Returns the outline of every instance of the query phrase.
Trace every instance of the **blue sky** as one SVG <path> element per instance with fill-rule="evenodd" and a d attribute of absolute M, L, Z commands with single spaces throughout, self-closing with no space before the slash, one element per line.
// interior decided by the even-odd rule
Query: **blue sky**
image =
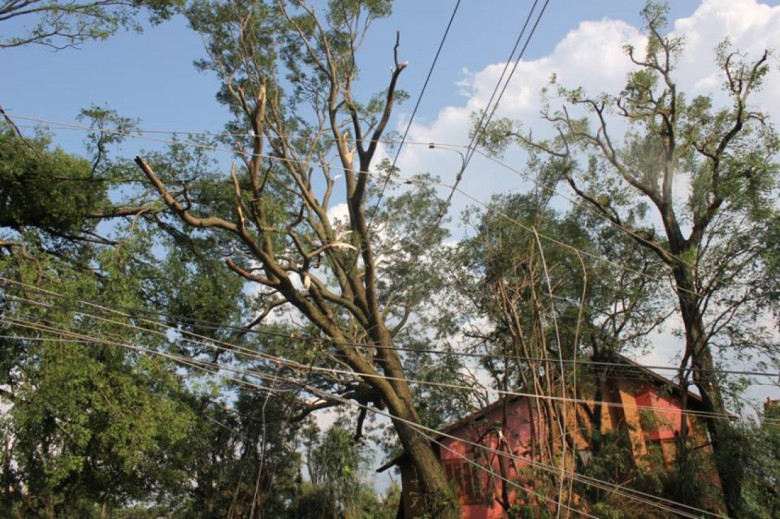
<path fill-rule="evenodd" d="M 0 104 L 23 125 L 34 124 L 21 116 L 72 123 L 80 110 L 92 104 L 111 107 L 122 115 L 139 119 L 139 127 L 149 130 L 220 131 L 228 114 L 213 98 L 219 86 L 215 76 L 195 71 L 193 60 L 203 57 L 202 42 L 180 17 L 139 34 L 123 32 L 106 41 L 85 43 L 80 50 L 54 51 L 37 45 L 0 51 Z M 553 72 L 568 86 L 584 85 L 591 92 L 619 90 L 630 66 L 620 46 L 630 40 L 641 45 L 640 15 L 644 0 L 551 0 L 498 112 L 523 119 L 529 127 L 544 129 L 538 118 L 538 93 Z M 533 1 L 463 0 L 410 133 L 410 141 L 468 144 L 469 113 L 485 106 Z M 377 21 L 360 53 L 361 78 L 359 87 L 368 94 L 386 88 L 396 30 L 401 32 L 400 59 L 410 63 L 401 76 L 400 87 L 411 94 L 411 100 L 397 109 L 391 127 L 403 131 L 456 1 L 435 0 L 413 1 L 399 0 L 391 17 Z M 756 52 L 763 46 L 780 48 L 780 13 L 777 0 L 765 3 L 754 0 L 674 0 L 670 15 L 673 25 L 689 20 L 688 26 L 676 30 L 690 39 L 688 58 L 681 82 L 705 93 L 719 90 L 717 81 L 700 89 L 700 80 L 713 72 L 702 65 L 712 63 L 712 48 L 729 35 L 741 49 Z M 408 145 L 398 161 L 406 175 L 428 170 L 450 183 L 461 165 L 458 154 Z M 476 158 L 467 173 L 462 187 L 483 201 L 497 188 L 523 188 L 523 182 Z M 60 130 L 56 142 L 69 151 L 82 152 L 83 131 Z M 125 143 L 126 154 L 160 146 L 150 141 L 134 140 Z M 771 102 L 770 113 L 777 112 L 778 80 L 763 95 Z M 456 196 L 452 211 L 455 215 L 469 203 Z M 3 30 L 12 33 L 22 21 L 4 22 Z M 522 166 L 522 158 L 510 155 L 507 159 Z"/>
<path fill-rule="evenodd" d="M 201 39 L 190 30 L 181 17 L 159 26 L 147 28 L 143 34 L 121 33 L 106 41 L 85 43 L 79 50 L 69 49 L 56 52 L 40 45 L 2 50 L 0 54 L 0 103 L 9 113 L 57 121 L 73 121 L 79 110 L 94 103 L 111 107 L 123 115 L 140 119 L 142 128 L 196 131 L 219 131 L 225 120 L 225 111 L 213 100 L 218 84 L 213 76 L 197 72 L 192 65 L 193 60 L 203 56 Z M 419 122 L 432 121 L 444 107 L 463 101 L 458 82 L 464 78 L 464 70 L 475 71 L 506 60 L 532 1 L 463 0 L 418 114 Z M 397 3 L 392 16 L 377 22 L 361 52 L 362 83 L 366 91 L 376 91 L 386 87 L 396 30 L 401 32 L 400 59 L 411 62 L 401 78 L 401 86 L 416 99 L 454 6 L 455 1 L 431 0 L 416 2 L 405 0 Z M 585 2 L 573 0 L 552 0 L 526 52 L 527 59 L 535 59 L 550 53 L 561 39 L 584 20 L 618 19 L 637 25 L 643 1 L 598 0 Z M 680 0 L 673 3 L 672 18 L 690 15 L 700 3 L 692 0 Z M 71 131 L 60 136 L 59 143 L 75 152 L 83 136 Z M 15 22 L 4 22 L 3 30 L 10 33 L 25 21 L 19 19 Z"/>

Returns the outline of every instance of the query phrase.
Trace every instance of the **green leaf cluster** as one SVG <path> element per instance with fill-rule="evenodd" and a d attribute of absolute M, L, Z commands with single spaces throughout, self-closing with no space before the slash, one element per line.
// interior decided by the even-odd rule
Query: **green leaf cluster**
<path fill-rule="evenodd" d="M 0 226 L 10 228 L 20 232 L 27 228 L 35 228 L 55 234 L 75 234 L 90 230 L 95 224 L 85 219 L 90 211 L 101 203 L 106 194 L 105 187 L 92 179 L 90 163 L 85 159 L 68 154 L 57 148 L 51 149 L 51 140 L 44 136 L 28 139 L 19 137 L 8 128 L 0 129 Z"/>

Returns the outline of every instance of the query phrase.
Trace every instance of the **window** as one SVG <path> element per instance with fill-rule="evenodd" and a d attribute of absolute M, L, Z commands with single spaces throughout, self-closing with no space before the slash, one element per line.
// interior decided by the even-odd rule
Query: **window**
<path fill-rule="evenodd" d="M 652 439 L 648 441 L 648 446 L 657 448 L 667 469 L 673 468 L 677 455 L 677 448 L 678 438 L 672 439 L 660 439 L 654 440 Z"/>
<path fill-rule="evenodd" d="M 442 462 L 443 467 L 447 478 L 454 485 L 458 492 L 459 498 L 466 504 L 478 504 L 483 503 L 483 495 L 482 482 L 480 476 L 480 469 L 467 459 L 459 459 L 457 460 L 446 460 Z"/>

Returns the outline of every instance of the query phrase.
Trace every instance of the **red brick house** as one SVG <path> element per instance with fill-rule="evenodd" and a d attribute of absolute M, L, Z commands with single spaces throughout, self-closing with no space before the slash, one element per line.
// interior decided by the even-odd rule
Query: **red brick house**
<path fill-rule="evenodd" d="M 491 519 L 505 516 L 501 502 L 540 504 L 551 499 L 536 490 L 527 474 L 546 469 L 538 461 L 535 439 L 544 427 L 537 418 L 540 399 L 527 396 L 512 396 L 500 400 L 442 429 L 433 444 L 447 476 L 457 491 L 465 519 Z M 590 441 L 594 421 L 599 421 L 600 432 L 621 432 L 629 438 L 635 463 L 648 463 L 646 454 L 652 449 L 670 466 L 674 458 L 681 433 L 682 419 L 681 391 L 671 381 L 621 356 L 607 369 L 603 370 L 600 384 L 590 384 L 590 389 L 597 399 L 562 403 L 561 414 L 565 416 L 569 448 L 575 447 L 577 462 L 587 464 L 592 456 Z M 416 503 L 416 477 L 412 465 L 403 455 L 380 467 L 378 473 L 398 464 L 402 480 L 402 498 L 398 518 L 415 518 L 419 512 Z M 686 424 L 688 431 L 688 445 L 709 450 L 705 424 L 694 415 L 689 415 Z M 700 397 L 689 392 L 686 396 L 688 410 L 695 411 L 703 409 Z"/>

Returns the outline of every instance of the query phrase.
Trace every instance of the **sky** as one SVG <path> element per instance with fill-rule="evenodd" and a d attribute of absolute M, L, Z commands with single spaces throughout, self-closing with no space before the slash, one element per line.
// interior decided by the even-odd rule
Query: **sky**
<path fill-rule="evenodd" d="M 36 120 L 72 123 L 80 110 L 94 104 L 111 107 L 122 115 L 138 119 L 142 130 L 221 131 L 228 113 L 214 100 L 218 85 L 215 77 L 196 71 L 191 62 L 204 56 L 201 39 L 179 18 L 145 30 L 143 34 L 121 33 L 106 41 L 85 43 L 81 48 L 56 51 L 34 45 L 0 51 L 0 104 L 26 131 Z M 462 0 L 398 162 L 404 176 L 429 171 L 450 184 L 461 167 L 461 156 L 443 145 L 468 145 L 470 114 L 486 105 L 533 2 L 524 0 Z M 551 0 L 500 103 L 498 115 L 518 118 L 538 136 L 550 131 L 539 119 L 539 93 L 554 73 L 562 85 L 582 88 L 591 93 L 619 91 L 631 66 L 622 48 L 627 42 L 642 48 L 641 0 Z M 714 63 L 714 47 L 728 36 L 735 48 L 754 57 L 767 48 L 780 51 L 780 2 L 749 0 L 674 0 L 669 15 L 672 34 L 685 37 L 686 47 L 675 74 L 688 96 L 709 95 L 723 103 L 722 82 Z M 397 109 L 390 126 L 403 133 L 454 8 L 455 0 L 398 1 L 390 18 L 377 21 L 359 55 L 361 69 L 360 92 L 375 92 L 387 87 L 397 30 L 400 35 L 399 59 L 410 63 L 401 75 L 400 87 L 410 93 L 411 100 Z M 494 193 L 523 189 L 528 185 L 517 172 L 476 155 L 465 172 L 461 189 L 484 203 Z M 752 100 L 775 121 L 780 120 L 780 61 L 776 55 L 771 58 L 772 71 L 764 89 Z M 668 328 L 659 342 L 669 344 L 643 360 L 652 364 L 668 364 L 677 339 Z M 68 151 L 82 152 L 83 130 L 57 130 L 56 142 Z M 126 154 L 160 145 L 151 140 L 131 140 L 125 146 Z M 450 213 L 455 215 L 474 202 L 456 193 Z M 511 151 L 504 158 L 505 164 L 522 171 L 523 156 Z M 1 31 L 14 31 L 20 22 L 3 22 Z M 429 150 L 431 141 L 442 145 Z"/>
<path fill-rule="evenodd" d="M 218 85 L 215 77 L 196 71 L 191 62 L 204 56 L 202 42 L 180 17 L 147 30 L 143 34 L 121 33 L 106 41 L 85 43 L 77 50 L 54 51 L 35 45 L 0 51 L 0 103 L 10 113 L 57 121 L 73 121 L 79 110 L 92 104 L 107 105 L 123 115 L 140 119 L 142 128 L 192 131 L 220 131 L 225 120 L 225 110 L 213 99 Z M 447 110 L 473 106 L 480 96 L 478 87 L 491 79 L 491 71 L 506 60 L 532 3 L 528 1 L 486 0 L 462 0 L 416 119 L 419 125 L 433 126 Z M 399 59 L 410 62 L 399 84 L 416 99 L 456 2 L 452 1 L 428 0 L 422 2 L 398 1 L 391 16 L 376 22 L 360 55 L 361 85 L 371 93 L 383 89 L 389 76 L 396 31 L 400 32 Z M 533 69 L 539 63 L 563 58 L 562 53 L 578 58 L 571 46 L 556 53 L 556 48 L 577 34 L 600 47 L 611 34 L 615 48 L 606 49 L 609 59 L 619 52 L 626 26 L 639 26 L 642 0 L 597 0 L 585 2 L 574 0 L 551 0 L 524 55 Z M 691 0 L 673 1 L 671 19 L 691 15 L 701 4 Z M 724 6 L 744 4 L 745 9 L 760 9 L 752 2 L 739 0 L 707 3 Z M 414 105 L 411 101 L 395 113 L 400 124 Z M 519 70 L 510 87 L 521 88 L 528 83 Z M 63 138 L 62 145 L 75 148 L 81 137 Z M 3 30 L 12 33 L 23 20 L 4 23 Z M 578 68 L 586 71 L 594 64 L 590 55 Z M 741 8 L 731 7 L 732 15 Z"/>
<path fill-rule="evenodd" d="M 85 43 L 80 48 L 57 51 L 34 45 L 0 51 L 0 103 L 23 127 L 36 123 L 23 117 L 73 123 L 79 111 L 93 104 L 112 108 L 122 115 L 138 119 L 140 129 L 188 132 L 219 132 L 227 119 L 227 111 L 214 100 L 219 83 L 213 75 L 196 71 L 192 61 L 204 56 L 202 41 L 180 17 L 139 34 L 123 32 L 106 41 Z M 428 171 L 450 184 L 461 167 L 461 158 L 454 151 L 428 149 L 426 142 L 467 145 L 470 114 L 486 105 L 532 4 L 531 0 L 462 0 L 423 98 L 398 163 L 405 175 Z M 630 67 L 622 46 L 630 42 L 641 46 L 641 0 L 550 0 L 501 102 L 497 115 L 517 117 L 538 136 L 549 130 L 538 118 L 539 93 L 554 72 L 565 87 L 583 86 L 589 92 L 618 91 Z M 780 49 L 780 8 L 777 0 L 765 4 L 752 0 L 675 0 L 670 4 L 673 33 L 686 36 L 687 48 L 678 71 L 681 84 L 693 94 L 720 92 L 712 50 L 726 36 L 741 50 L 756 55 L 764 47 Z M 368 94 L 383 90 L 389 78 L 397 30 L 400 35 L 399 59 L 410 63 L 400 78 L 400 87 L 410 93 L 410 100 L 397 108 L 391 126 L 403 134 L 456 1 L 430 0 L 419 2 L 398 1 L 391 16 L 376 22 L 359 54 L 361 73 L 358 89 Z M 476 156 L 463 178 L 462 189 L 482 201 L 497 191 L 524 187 L 520 176 Z M 768 80 L 768 86 L 756 99 L 776 120 L 780 115 L 780 81 Z M 58 131 L 57 143 L 72 152 L 83 151 L 84 130 Z M 152 140 L 135 140 L 125 144 L 127 154 L 157 146 Z M 462 197 L 454 197 L 452 214 L 457 214 L 470 202 Z M 522 168 L 522 157 L 509 154 L 505 159 L 516 168 Z M 12 33 L 24 19 L 3 24 L 3 30 Z M 773 76 L 778 75 L 778 60 L 774 57 Z M 544 2 L 539 1 L 535 13 L 539 13 Z"/>

